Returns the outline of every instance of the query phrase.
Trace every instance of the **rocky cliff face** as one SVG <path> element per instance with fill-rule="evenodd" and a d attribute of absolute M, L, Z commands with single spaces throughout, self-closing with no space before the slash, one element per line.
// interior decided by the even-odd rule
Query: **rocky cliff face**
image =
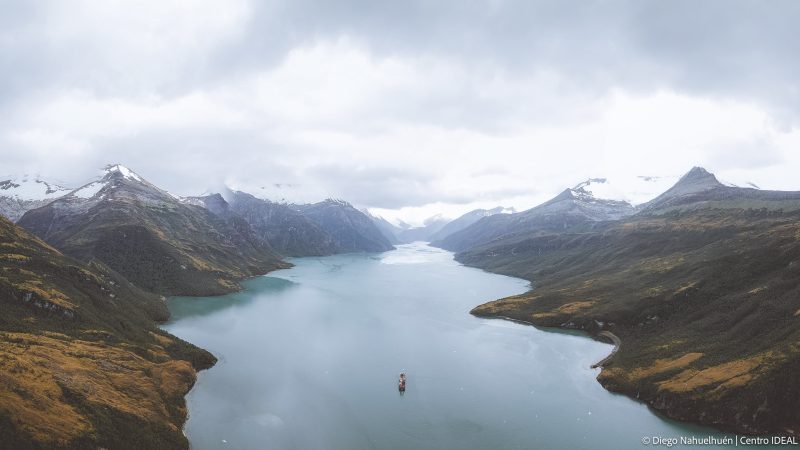
<path fill-rule="evenodd" d="M 208 295 L 229 292 L 238 289 L 237 280 L 285 266 L 266 244 L 253 240 L 246 230 L 204 208 L 186 203 L 151 184 L 130 170 L 121 166 L 109 166 L 101 179 L 86 185 L 42 207 L 29 211 L 19 220 L 19 224 L 67 254 L 84 261 L 100 261 L 140 287 L 163 295 Z"/>

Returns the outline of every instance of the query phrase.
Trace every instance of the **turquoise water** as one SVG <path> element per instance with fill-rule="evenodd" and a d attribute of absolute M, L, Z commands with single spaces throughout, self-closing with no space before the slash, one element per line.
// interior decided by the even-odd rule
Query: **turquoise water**
<path fill-rule="evenodd" d="M 595 380 L 598 370 L 589 367 L 609 353 L 612 347 L 575 334 L 548 332 L 506 321 L 480 319 L 467 314 L 471 308 L 486 301 L 527 291 L 528 282 L 461 266 L 452 259 L 453 254 L 421 244 L 411 244 L 383 254 L 354 254 L 292 260 L 296 267 L 248 281 L 243 292 L 219 297 L 170 299 L 173 318 L 165 329 L 216 354 L 220 363 L 202 374 L 187 398 L 190 415 L 185 430 L 194 449 L 529 449 L 610 449 L 643 448 L 642 437 L 723 436 L 708 429 L 684 426 L 661 418 L 636 401 L 605 391 Z M 401 396 L 396 386 L 399 371 L 408 373 L 407 392 Z"/>

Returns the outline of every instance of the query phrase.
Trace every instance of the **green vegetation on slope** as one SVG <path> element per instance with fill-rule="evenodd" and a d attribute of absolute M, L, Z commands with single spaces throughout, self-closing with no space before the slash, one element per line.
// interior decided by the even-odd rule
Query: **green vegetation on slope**
<path fill-rule="evenodd" d="M 139 290 L 114 272 L 99 264 L 87 266 L 64 256 L 32 235 L 0 217 L 0 303 L 3 313 L 0 317 L 0 442 L 4 448 L 93 448 L 138 449 L 189 448 L 181 429 L 186 417 L 184 397 L 194 382 L 196 370 L 210 367 L 215 361 L 213 356 L 155 327 L 154 320 L 165 320 L 168 315 L 163 299 Z"/>
<path fill-rule="evenodd" d="M 532 280 L 536 288 L 531 292 L 481 305 L 472 311 L 479 316 L 509 317 L 538 325 L 582 329 L 594 334 L 607 329 L 623 339 L 621 348 L 605 365 L 598 379 L 606 388 L 640 399 L 668 416 L 743 433 L 797 433 L 800 429 L 800 386 L 795 382 L 800 365 L 800 214 L 791 202 L 748 200 L 747 204 L 735 200 L 708 202 L 608 223 L 592 231 L 510 236 L 456 255 L 459 262 Z"/>

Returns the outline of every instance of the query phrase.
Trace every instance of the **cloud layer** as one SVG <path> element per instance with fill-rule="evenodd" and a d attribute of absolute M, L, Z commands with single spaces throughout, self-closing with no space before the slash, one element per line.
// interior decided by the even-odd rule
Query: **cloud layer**
<path fill-rule="evenodd" d="M 3 0 L 0 24 L 0 155 L 6 173 L 35 172 L 76 184 L 90 177 L 106 162 L 123 162 L 154 182 L 180 194 L 195 194 L 225 183 L 267 195 L 309 200 L 333 196 L 417 221 L 438 209 L 454 214 L 476 206 L 529 206 L 589 176 L 676 175 L 695 165 L 704 165 L 732 180 L 751 180 L 764 187 L 800 189 L 792 177 L 800 167 L 798 121 L 800 55 L 800 2 L 690 1 L 545 2 L 492 0 L 468 2 L 296 1 L 59 1 L 19 2 Z"/>

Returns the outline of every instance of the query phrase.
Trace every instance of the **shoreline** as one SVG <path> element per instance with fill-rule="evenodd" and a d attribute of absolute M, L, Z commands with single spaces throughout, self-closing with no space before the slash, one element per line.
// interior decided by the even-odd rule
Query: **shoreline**
<path fill-rule="evenodd" d="M 621 339 L 612 332 L 605 330 L 598 333 L 597 336 L 602 336 L 606 337 L 611 340 L 614 346 L 610 354 L 590 367 L 594 368 L 602 368 L 617 352 L 620 348 L 622 344 Z"/>
<path fill-rule="evenodd" d="M 506 316 L 499 315 L 495 316 L 487 316 L 479 315 L 469 312 L 473 316 L 485 319 L 491 319 L 504 320 L 517 323 L 528 326 L 547 332 L 552 332 L 561 333 L 570 331 L 578 335 L 586 336 L 598 341 L 605 342 L 597 338 L 602 336 L 607 338 L 612 341 L 613 348 L 609 354 L 589 367 L 593 369 L 598 368 L 602 369 L 605 364 L 617 353 L 622 343 L 621 339 L 610 331 L 602 331 L 596 334 L 580 329 L 556 327 L 544 327 L 531 322 Z"/>
<path fill-rule="evenodd" d="M 729 433 L 734 435 L 751 436 L 799 436 L 794 430 L 785 430 L 781 433 L 744 433 L 735 429 L 672 416 L 665 411 L 655 407 L 653 403 L 623 391 L 612 390 L 600 381 L 598 374 L 597 382 L 608 392 L 612 394 L 620 394 L 638 403 L 644 404 L 653 414 L 666 420 L 693 426 L 706 427 L 720 433 Z M 603 370 L 605 365 L 617 352 L 621 346 L 622 340 L 612 332 L 605 330 L 595 334 L 582 329 L 570 328 L 541 326 L 532 322 L 501 315 L 480 315 L 469 312 L 473 316 L 485 319 L 505 320 L 536 328 L 543 331 L 560 333 L 570 331 L 600 341 L 599 337 L 604 337 L 612 341 L 614 346 L 611 353 L 596 363 L 592 364 L 590 368 Z"/>

